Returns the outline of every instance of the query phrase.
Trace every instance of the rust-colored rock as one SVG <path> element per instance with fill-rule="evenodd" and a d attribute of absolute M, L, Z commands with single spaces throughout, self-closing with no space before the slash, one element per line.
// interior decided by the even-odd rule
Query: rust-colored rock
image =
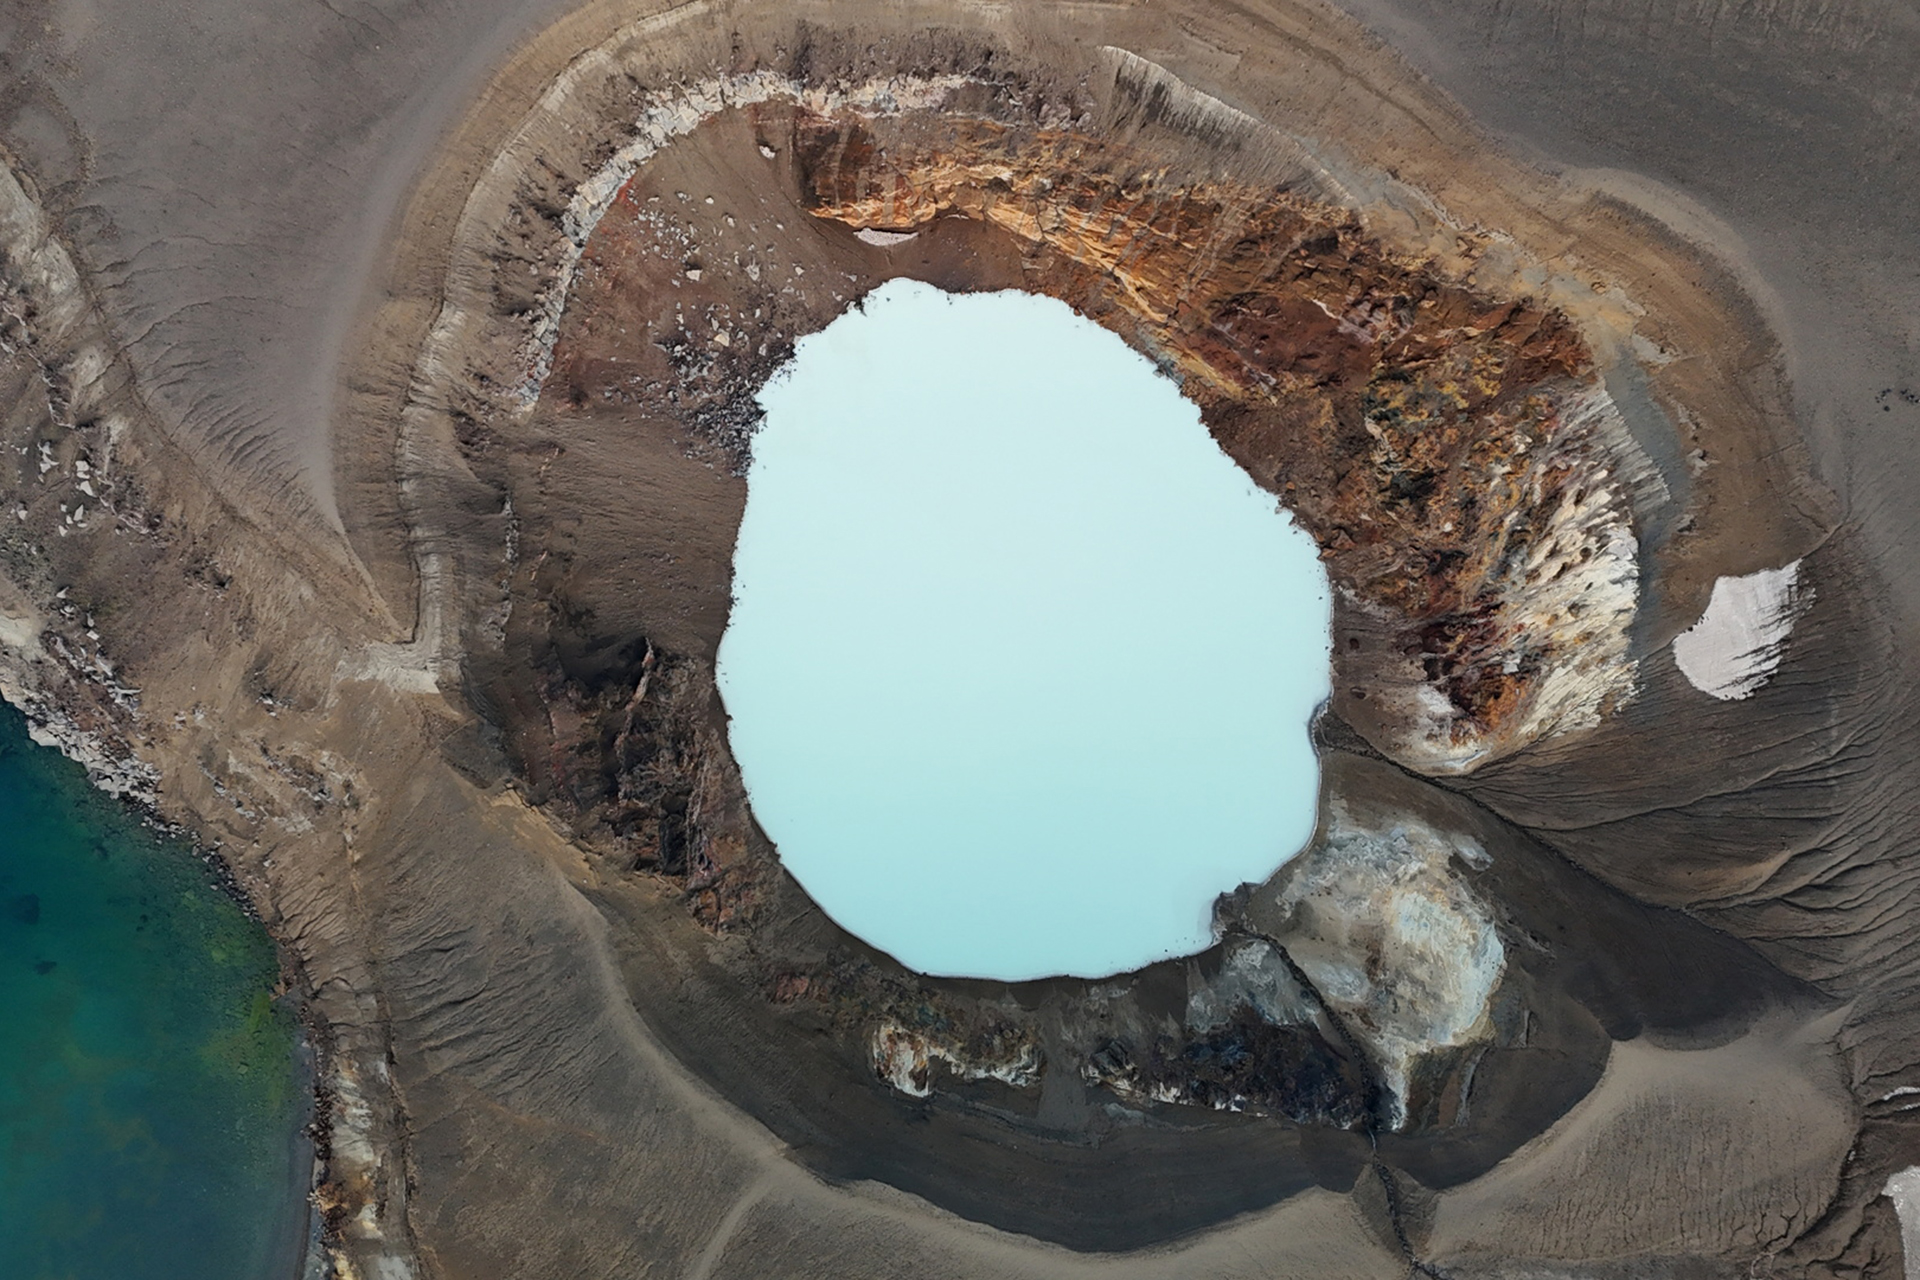
<path fill-rule="evenodd" d="M 1200 406 L 1220 441 L 1315 537 L 1348 606 L 1378 618 L 1388 648 L 1364 683 L 1382 684 L 1383 746 L 1417 767 L 1452 772 L 1585 722 L 1632 690 L 1619 633 L 1634 611 L 1633 533 L 1593 427 L 1611 412 L 1588 348 L 1567 318 L 1528 299 L 1491 298 L 1388 251 L 1350 211 L 1269 187 L 1173 180 L 1150 156 L 1071 132 L 971 119 L 933 131 L 910 120 L 795 112 L 795 148 L 814 214 L 855 228 L 910 232 L 950 216 L 982 221 L 1021 243 L 1030 287 L 1070 302 L 1158 359 Z M 1583 601 L 1544 588 L 1574 571 Z"/>

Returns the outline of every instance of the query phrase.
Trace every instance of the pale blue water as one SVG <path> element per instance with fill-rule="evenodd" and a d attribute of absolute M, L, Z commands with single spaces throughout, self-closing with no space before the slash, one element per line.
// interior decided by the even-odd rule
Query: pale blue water
<path fill-rule="evenodd" d="M 793 874 L 840 925 L 923 973 L 1008 979 L 1107 975 L 1210 946 L 1210 907 L 1217 894 L 1269 874 L 1311 836 L 1319 775 L 1307 723 L 1329 691 L 1329 590 L 1313 543 L 1212 441 L 1189 400 L 1119 339 L 1054 300 L 1015 292 L 959 296 L 898 280 L 799 345 L 793 363 L 760 394 L 768 419 L 756 439 L 718 678 L 754 811 Z"/>

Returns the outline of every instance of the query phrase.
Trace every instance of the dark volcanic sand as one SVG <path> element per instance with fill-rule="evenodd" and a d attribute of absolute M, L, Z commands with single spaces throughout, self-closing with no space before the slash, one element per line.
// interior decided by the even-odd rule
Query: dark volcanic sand
<path fill-rule="evenodd" d="M 7 514 L 0 542 L 0 686 L 112 778 L 131 752 L 161 767 L 160 809 L 223 844 L 311 989 L 332 1093 L 331 1247 L 368 1275 L 1404 1275 L 1412 1262 L 1449 1274 L 1900 1274 L 1887 1174 L 1920 1161 L 1920 1136 L 1896 1093 L 1913 1079 L 1914 688 L 1915 362 L 1915 25 L 1895 6 L 1687 12 L 1533 6 L 1357 6 L 1372 38 L 1316 5 L 1024 8 L 690 5 L 593 60 L 631 7 L 322 5 L 269 16 L 252 1 L 10 6 L 2 142 L 27 191 L 7 226 Z M 606 365 L 565 364 L 531 415 L 496 412 L 508 345 L 429 346 L 435 331 L 504 334 L 553 274 L 556 214 L 629 127 L 637 93 L 760 65 L 826 86 L 901 69 L 1001 67 L 1063 103 L 1098 86 L 1102 44 L 1151 58 L 1186 85 L 1122 123 L 1191 166 L 1269 165 L 1190 95 L 1194 89 L 1277 124 L 1339 158 L 1359 202 L 1385 172 L 1564 268 L 1614 280 L 1675 360 L 1650 375 L 1695 421 L 1635 426 L 1676 500 L 1636 519 L 1643 589 L 1631 639 L 1639 691 L 1599 723 L 1436 783 L 1378 759 L 1391 723 L 1343 692 L 1325 725 L 1332 796 L 1475 836 L 1492 862 L 1448 872 L 1488 904 L 1509 964 L 1485 1051 L 1438 1053 L 1404 1133 L 1387 1125 L 1353 1025 L 1325 1022 L 1318 1062 L 1361 1109 L 1305 1122 L 1124 1098 L 1077 1074 L 1100 1016 L 1138 1048 L 1176 1027 L 1192 978 L 1180 965 L 1143 972 L 1117 998 L 1076 984 L 922 986 L 835 933 L 779 874 L 728 773 L 701 667 L 724 622 L 727 561 L 742 494 L 725 434 L 782 343 L 893 273 L 952 287 L 1071 286 L 1078 277 L 1002 231 L 959 217 L 889 253 L 809 215 L 789 119 L 773 176 L 757 148 L 769 120 L 736 111 L 659 154 L 642 180 L 786 222 L 766 237 L 811 280 L 762 316 L 771 354 L 710 370 L 665 343 L 661 299 L 739 305 L 747 286 L 677 262 L 602 293 Z M 1682 680 L 1665 645 L 1697 616 L 1714 578 L 1803 558 L 1813 598 L 1771 683 L 1749 702 L 1714 703 Z M 1027 1091 L 935 1073 L 931 1098 L 908 1099 L 872 1075 L 873 1020 L 922 1002 L 939 1018 L 1040 1028 L 1051 1072 Z M 616 375 L 706 396 L 672 412 L 598 395 Z M 1228 927 L 1286 931 L 1258 891 L 1227 909 Z M 1250 466 L 1285 453 L 1257 431 L 1236 437 Z M 1487 149 L 1475 123 L 1500 131 L 1523 164 Z M 45 255 L 48 231 L 74 254 L 77 277 Z M 569 66 L 584 87 L 538 104 Z M 1604 288 L 1581 323 L 1609 324 Z"/>

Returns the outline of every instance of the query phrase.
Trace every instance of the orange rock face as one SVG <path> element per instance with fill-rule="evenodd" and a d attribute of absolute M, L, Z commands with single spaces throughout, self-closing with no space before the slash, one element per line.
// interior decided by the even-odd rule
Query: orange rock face
<path fill-rule="evenodd" d="M 1375 704 L 1373 718 L 1403 761 L 1438 771 L 1455 771 L 1597 714 L 1630 691 L 1630 678 L 1571 669 L 1624 646 L 1604 642 L 1631 617 L 1636 591 L 1628 510 L 1595 435 L 1611 414 L 1589 350 L 1567 319 L 1528 300 L 1492 298 L 1385 250 L 1346 209 L 1227 181 L 1174 182 L 1150 157 L 1064 130 L 946 119 L 935 132 L 906 119 L 795 113 L 795 150 L 815 215 L 854 227 L 906 233 L 954 216 L 989 224 L 1022 245 L 1030 287 L 1072 303 L 1159 360 L 1199 405 L 1217 438 L 1319 540 L 1330 574 L 1350 605 L 1379 623 L 1390 651 L 1368 663 L 1367 686 L 1342 696 Z"/>

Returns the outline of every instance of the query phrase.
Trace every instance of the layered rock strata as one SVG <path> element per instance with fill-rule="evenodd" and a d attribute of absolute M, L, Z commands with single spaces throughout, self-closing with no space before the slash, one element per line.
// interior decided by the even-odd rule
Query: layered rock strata
<path fill-rule="evenodd" d="M 792 132 L 813 214 L 864 229 L 914 231 L 945 215 L 978 219 L 1023 242 L 1028 287 L 1060 296 L 1125 334 L 1175 375 L 1229 449 L 1315 536 L 1345 605 L 1367 621 L 1336 621 L 1336 630 L 1384 629 L 1387 654 L 1344 663 L 1343 676 L 1378 700 L 1382 749 L 1428 772 L 1459 772 L 1547 735 L 1592 725 L 1634 688 L 1626 641 L 1639 591 L 1629 478 L 1645 461 L 1616 447 L 1625 435 L 1586 346 L 1566 316 L 1530 298 L 1498 298 L 1462 285 L 1425 259 L 1392 253 L 1351 209 L 1281 186 L 1177 181 L 1147 151 L 1106 145 L 1083 133 L 949 120 L 936 147 L 903 121 L 803 113 Z"/>
<path fill-rule="evenodd" d="M 969 115 L 1008 91 L 953 75 L 899 79 L 828 93 L 757 72 L 648 107 L 640 136 L 570 199 L 564 225 L 572 252 L 533 313 L 522 398 L 559 368 L 570 402 L 595 393 L 630 404 L 648 381 L 613 337 L 633 330 L 585 318 L 621 314 L 627 306 L 611 295 L 655 283 L 633 260 L 665 255 L 691 300 L 716 272 L 739 302 L 703 308 L 704 329 L 670 347 L 672 411 L 711 444 L 744 451 L 756 415 L 750 388 L 789 346 L 791 323 L 777 319 L 797 283 L 748 247 L 715 261 L 634 171 L 663 145 L 726 110 L 747 112 L 761 156 L 779 159 L 811 214 L 863 231 L 914 232 L 943 217 L 968 217 L 1010 237 L 1021 257 L 1020 286 L 1061 297 L 1118 331 L 1179 379 L 1224 444 L 1318 539 L 1347 613 L 1336 628 L 1369 638 L 1366 657 L 1345 657 L 1342 685 L 1363 690 L 1382 748 L 1427 771 L 1461 772 L 1548 735 L 1589 727 L 1634 689 L 1627 639 L 1640 589 L 1634 491 L 1659 485 L 1609 398 L 1590 350 L 1566 315 L 1531 298 L 1503 298 L 1466 286 L 1428 257 L 1389 248 L 1347 207 L 1307 194 L 1332 182 L 1308 175 L 1290 186 L 1178 180 L 1152 152 L 1045 122 L 1072 120 L 1073 103 L 1025 104 L 1018 123 Z M 1158 72 L 1137 60 L 1117 65 L 1121 77 Z"/>

